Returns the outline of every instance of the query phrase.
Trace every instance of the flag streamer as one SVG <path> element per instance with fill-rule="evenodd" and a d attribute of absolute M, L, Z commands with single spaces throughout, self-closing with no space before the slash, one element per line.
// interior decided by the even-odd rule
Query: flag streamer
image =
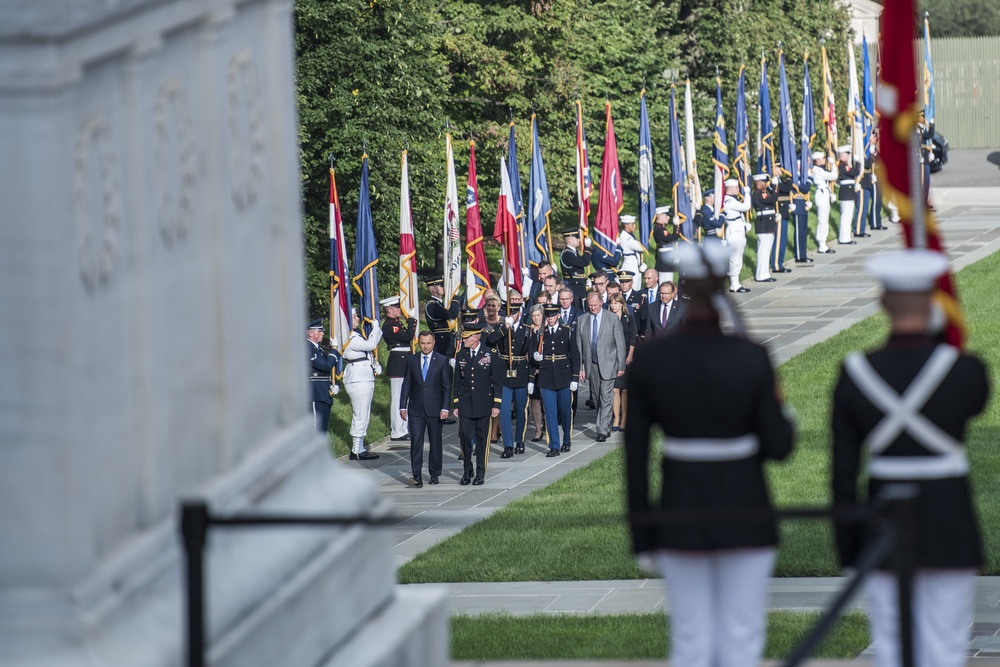
<path fill-rule="evenodd" d="M 461 269 L 461 245 L 459 224 L 457 187 L 451 134 L 446 132 L 446 196 L 444 209 L 443 232 L 443 250 L 444 268 L 443 285 L 444 291 L 443 302 L 448 305 L 456 297 L 462 282 Z M 449 325 L 453 330 L 457 329 L 457 321 L 449 321 Z"/>
<path fill-rule="evenodd" d="M 334 169 L 330 168 L 329 172 L 330 180 L 330 228 L 329 232 L 330 242 L 330 281 L 331 303 L 330 320 L 332 345 L 342 352 L 345 347 L 351 331 L 351 292 L 347 280 L 347 267 L 346 242 L 343 230 L 343 225 Z"/>
<path fill-rule="evenodd" d="M 577 196 L 578 222 L 584 236 L 588 235 L 588 220 L 591 206 L 590 199 L 593 193 L 593 186 L 583 118 L 581 101 L 577 99 L 575 103 L 577 116 L 576 123 L 576 174 Z"/>
<path fill-rule="evenodd" d="M 497 214 L 494 227 L 494 238 L 504 246 L 504 272 L 503 276 L 504 284 L 508 287 L 512 287 L 522 293 L 522 282 L 519 232 L 514 207 L 510 180 L 508 174 L 507 167 L 501 158 L 500 166 L 501 186 L 498 201 Z"/>

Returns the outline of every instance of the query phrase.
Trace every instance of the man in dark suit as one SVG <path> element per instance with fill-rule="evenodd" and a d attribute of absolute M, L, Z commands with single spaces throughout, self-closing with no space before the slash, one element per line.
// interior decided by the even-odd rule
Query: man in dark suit
<path fill-rule="evenodd" d="M 489 430 L 491 419 L 498 417 L 501 403 L 501 387 L 504 371 L 500 358 L 481 342 L 482 324 L 474 323 L 464 327 L 462 346 L 455 358 L 453 413 L 460 421 L 460 429 L 463 434 L 464 473 L 460 485 L 483 485 L 486 471 L 486 457 L 491 437 Z M 473 441 L 475 445 L 475 476 L 473 480 Z"/>
<path fill-rule="evenodd" d="M 671 281 L 666 281 L 659 286 L 659 301 L 647 305 L 647 315 L 645 319 L 646 328 L 644 334 L 647 339 L 662 336 L 672 332 L 679 327 L 684 314 L 685 307 L 684 302 L 678 299 L 675 284 Z"/>
<path fill-rule="evenodd" d="M 324 348 L 320 344 L 323 338 L 324 327 L 321 319 L 316 319 L 309 323 L 307 330 L 307 354 L 310 360 L 311 406 L 317 430 L 326 437 L 332 403 L 332 395 L 338 390 L 333 383 L 332 374 L 336 369 L 340 356 L 336 350 Z"/>
<path fill-rule="evenodd" d="M 575 297 L 575 293 L 570 289 L 565 287 L 560 290 L 558 302 L 560 323 L 574 330 L 578 319 L 582 313 L 581 309 L 574 305 Z"/>
<path fill-rule="evenodd" d="M 422 477 L 424 433 L 426 428 L 430 446 L 428 460 L 429 484 L 438 484 L 442 468 L 442 423 L 448 416 L 448 401 L 451 393 L 452 373 L 447 357 L 435 351 L 435 336 L 430 331 L 424 330 L 418 335 L 419 354 L 411 355 L 406 359 L 399 402 L 400 406 L 400 417 L 407 422 L 410 440 L 410 459 L 413 476 L 409 485 L 419 488 L 423 486 Z"/>

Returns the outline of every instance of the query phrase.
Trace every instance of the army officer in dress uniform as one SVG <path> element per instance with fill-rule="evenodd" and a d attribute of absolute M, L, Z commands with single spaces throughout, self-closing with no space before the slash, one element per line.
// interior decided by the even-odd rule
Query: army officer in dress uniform
<path fill-rule="evenodd" d="M 406 361 L 412 353 L 412 344 L 416 335 L 416 319 L 412 317 L 403 320 L 400 305 L 400 295 L 385 298 L 380 302 L 386 312 L 382 327 L 383 339 L 389 352 L 387 363 L 385 369 L 390 380 L 391 394 L 390 416 L 391 414 L 390 435 L 392 441 L 409 440 L 406 420 L 401 417 L 399 407 L 400 393 L 406 369 Z"/>
<path fill-rule="evenodd" d="M 577 390 L 580 367 L 580 355 L 572 327 L 562 325 L 558 306 L 548 305 L 544 309 L 545 323 L 533 337 L 531 345 L 533 365 L 538 368 L 538 381 L 544 407 L 549 450 L 546 457 L 560 456 L 560 451 L 569 451 L 571 444 L 572 414 L 572 394 Z M 529 382 L 528 393 L 533 393 L 534 386 Z M 562 440 L 560 445 L 560 428 L 562 432 Z"/>
<path fill-rule="evenodd" d="M 918 487 L 912 612 L 915 665 L 946 667 L 965 665 L 969 631 L 972 622 L 976 572 L 983 562 L 979 530 L 969 488 L 969 466 L 963 441 L 969 420 L 983 410 L 990 392 L 986 370 L 979 360 L 935 339 L 929 331 L 933 290 L 948 261 L 941 253 L 912 249 L 881 253 L 868 259 L 865 268 L 883 284 L 882 304 L 890 318 L 891 332 L 885 346 L 872 352 L 851 354 L 844 361 L 834 395 L 832 417 L 834 503 L 855 504 L 862 453 L 867 452 L 868 499 L 873 500 L 886 485 L 905 483 Z M 867 587 L 870 620 L 878 667 L 897 667 L 900 663 L 897 585 L 893 575 L 880 571 L 868 576 Z M 843 524 L 836 529 L 837 545 L 842 566 L 852 566 L 866 536 L 860 526 Z"/>
<path fill-rule="evenodd" d="M 333 349 L 325 348 L 322 344 L 324 328 L 321 318 L 310 322 L 307 329 L 307 353 L 310 363 L 311 407 L 317 431 L 326 436 L 328 427 L 333 395 L 340 390 L 334 383 L 332 375 L 337 367 L 340 357 L 339 353 Z"/>
<path fill-rule="evenodd" d="M 496 418 L 500 412 L 503 366 L 498 356 L 490 351 L 481 341 L 482 324 L 477 322 L 464 325 L 462 345 L 455 358 L 453 413 L 460 421 L 464 459 L 464 472 L 460 485 L 483 485 L 490 438 L 489 429 L 491 419 Z M 474 442 L 475 466 L 473 470 L 473 444 Z"/>
<path fill-rule="evenodd" d="M 560 264 L 564 285 L 573 291 L 575 299 L 574 305 L 580 307 L 586 295 L 586 280 L 587 270 L 592 262 L 592 253 L 588 248 L 581 253 L 581 232 L 577 226 L 564 230 L 563 235 L 567 247 L 560 254 Z M 585 245 L 589 248 L 591 242 L 588 236 Z"/>
<path fill-rule="evenodd" d="M 690 299 L 680 330 L 670 337 L 653 339 L 638 348 L 626 378 L 629 396 L 625 437 L 627 497 L 634 551 L 643 562 L 655 561 L 669 590 L 668 601 L 672 632 L 671 665 L 757 666 L 764 644 L 767 593 L 778 537 L 774 520 L 748 521 L 740 517 L 674 525 L 643 521 L 656 511 L 713 510 L 723 514 L 729 510 L 770 512 L 771 505 L 763 468 L 765 461 L 785 459 L 792 449 L 793 425 L 784 413 L 766 349 L 745 339 L 722 334 L 714 301 L 722 298 L 729 256 L 722 244 L 684 244 L 678 249 L 680 270 Z M 649 460 L 653 427 L 662 430 L 662 495 L 658 502 L 650 498 Z M 685 387 L 664 400 L 663 396 L 667 381 L 671 387 Z M 725 415 L 720 419 L 717 397 L 724 397 Z"/>

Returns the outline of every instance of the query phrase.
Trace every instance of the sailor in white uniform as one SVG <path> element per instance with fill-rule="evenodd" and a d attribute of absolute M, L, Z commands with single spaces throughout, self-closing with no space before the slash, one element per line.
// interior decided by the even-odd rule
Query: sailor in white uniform
<path fill-rule="evenodd" d="M 632 215 L 620 215 L 622 229 L 618 237 L 617 242 L 623 257 L 621 270 L 628 271 L 634 275 L 644 272 L 647 267 L 643 261 L 643 256 L 645 252 L 645 248 L 636 237 L 636 217 Z"/>
<path fill-rule="evenodd" d="M 725 234 L 725 240 L 730 252 L 728 271 L 730 292 L 745 293 L 751 291 L 740 284 L 739 276 L 743 265 L 743 254 L 746 244 L 746 234 L 751 227 L 745 216 L 752 206 L 749 187 L 745 188 L 740 199 L 739 192 L 739 185 L 737 179 L 727 179 L 725 183 L 726 191 L 723 208 L 726 219 Z"/>
<path fill-rule="evenodd" d="M 816 232 L 818 248 L 817 252 L 823 254 L 832 254 L 836 251 L 828 247 L 827 243 L 829 232 L 829 224 L 830 208 L 833 198 L 830 184 L 838 179 L 838 173 L 827 169 L 827 156 L 821 150 L 812 154 L 813 165 L 810 174 L 810 178 L 815 186 L 815 201 L 818 218 Z"/>

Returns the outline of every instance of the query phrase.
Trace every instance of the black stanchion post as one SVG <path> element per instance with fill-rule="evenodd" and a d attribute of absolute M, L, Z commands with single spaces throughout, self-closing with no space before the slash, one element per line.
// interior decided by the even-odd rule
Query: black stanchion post
<path fill-rule="evenodd" d="M 899 628 L 900 652 L 902 667 L 914 667 L 912 617 L 912 594 L 915 563 L 916 499 L 920 489 L 914 484 L 899 484 L 886 487 L 884 496 L 889 502 L 889 515 L 898 527 L 898 535 L 892 561 L 898 580 Z"/>
<path fill-rule="evenodd" d="M 205 667 L 205 657 L 204 652 L 205 640 L 204 577 L 204 552 L 210 519 L 207 505 L 200 501 L 182 502 L 180 527 L 185 551 L 186 599 L 186 610 L 187 620 L 186 629 L 187 663 L 188 667 Z"/>

